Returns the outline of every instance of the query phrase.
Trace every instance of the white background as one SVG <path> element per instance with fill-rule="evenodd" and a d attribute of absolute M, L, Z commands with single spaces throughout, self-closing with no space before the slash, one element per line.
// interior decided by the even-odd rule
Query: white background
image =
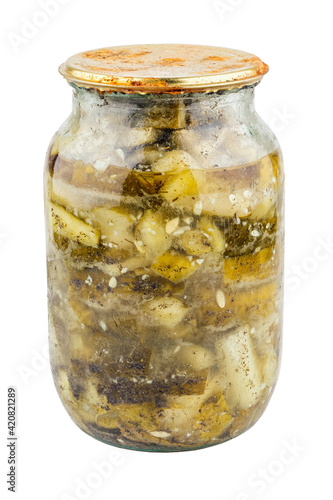
<path fill-rule="evenodd" d="M 53 16 L 40 16 L 41 4 L 38 0 L 14 0 L 0 3 L 3 52 L 1 63 L 1 183 L 0 202 L 1 316 L 1 413 L 0 468 L 1 498 L 12 498 L 13 494 L 6 491 L 7 456 L 6 441 L 6 397 L 8 385 L 15 385 L 18 392 L 18 483 L 16 498 L 20 500 L 127 499 L 255 500 L 261 498 L 266 500 L 329 498 L 332 493 L 332 356 L 333 340 L 332 313 L 333 229 L 331 220 L 333 191 L 332 156 L 332 26 L 329 0 L 223 0 L 218 3 L 211 0 L 126 0 L 119 2 L 104 0 L 57 0 L 58 9 Z M 51 137 L 70 112 L 72 91 L 57 72 L 58 65 L 78 51 L 112 45 L 162 42 L 219 45 L 252 52 L 269 64 L 271 69 L 256 91 L 257 110 L 277 134 L 284 154 L 286 173 L 286 294 L 283 361 L 280 379 L 272 400 L 263 417 L 250 431 L 227 443 L 200 451 L 164 454 L 138 453 L 109 447 L 85 435 L 70 420 L 56 394 L 45 354 L 47 342 L 47 318 L 42 176 L 45 153 Z M 25 40 L 19 38 L 27 19 L 39 25 Z M 95 469 L 106 461 L 103 475 Z"/>

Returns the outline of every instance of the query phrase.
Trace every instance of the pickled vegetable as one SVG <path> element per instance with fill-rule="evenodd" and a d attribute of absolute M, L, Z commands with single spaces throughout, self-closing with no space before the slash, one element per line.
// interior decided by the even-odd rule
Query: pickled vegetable
<path fill-rule="evenodd" d="M 71 416 L 85 431 L 102 440 L 119 446 L 149 450 L 181 450 L 207 446 L 229 439 L 248 428 L 260 415 L 275 384 L 278 369 L 279 333 L 278 317 L 281 300 L 282 187 L 283 175 L 278 152 L 255 156 L 256 160 L 232 161 L 237 147 L 230 141 L 227 145 L 219 140 L 221 127 L 228 127 L 227 118 L 217 110 L 207 113 L 204 106 L 188 98 L 160 99 L 153 104 L 143 96 L 135 108 L 112 114 L 112 99 L 105 98 L 99 112 L 109 127 L 97 145 L 87 144 L 87 159 L 76 143 L 78 135 L 64 139 L 57 137 L 50 151 L 46 174 L 46 202 L 48 213 L 48 257 L 51 351 L 57 388 Z M 96 148 L 106 148 L 109 154 L 96 153 Z M 231 131 L 223 133 L 231 140 Z"/>

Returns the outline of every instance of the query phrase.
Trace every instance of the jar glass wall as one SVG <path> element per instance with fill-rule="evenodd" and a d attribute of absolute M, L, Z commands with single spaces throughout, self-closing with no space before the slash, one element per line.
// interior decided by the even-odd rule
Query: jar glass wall
<path fill-rule="evenodd" d="M 281 156 L 276 138 L 255 112 L 253 101 L 254 86 L 208 93 L 127 95 L 82 88 L 74 85 L 74 111 L 52 140 L 45 168 L 45 192 L 51 365 L 56 386 L 65 408 L 80 428 L 96 438 L 114 445 L 142 450 L 171 451 L 195 449 L 223 442 L 245 431 L 259 419 L 270 398 L 278 375 L 282 312 L 283 234 L 283 172 Z"/>

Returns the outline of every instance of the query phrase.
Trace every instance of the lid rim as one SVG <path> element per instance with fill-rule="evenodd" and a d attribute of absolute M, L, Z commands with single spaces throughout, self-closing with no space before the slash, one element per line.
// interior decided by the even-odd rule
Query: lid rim
<path fill-rule="evenodd" d="M 269 67 L 257 57 L 252 54 L 241 51 L 219 47 L 188 45 L 156 45 L 111 47 L 84 52 L 74 55 L 59 67 L 59 72 L 68 82 L 73 83 L 81 87 L 98 89 L 102 91 L 136 93 L 177 93 L 202 92 L 239 88 L 259 82 L 268 71 Z M 168 58 L 160 59 L 161 46 L 166 55 L 185 55 L 189 52 L 188 60 L 177 58 Z M 142 54 L 153 54 L 155 59 L 150 58 L 142 63 Z M 156 75 L 156 68 L 162 66 L 162 61 L 167 61 L 161 71 L 161 76 Z M 144 67 L 143 74 L 133 75 L 139 67 Z M 186 68 L 180 70 L 178 66 L 187 66 L 190 74 L 186 75 Z M 133 63 L 132 59 L 138 57 L 139 53 L 139 60 Z M 92 62 L 89 67 L 85 58 Z M 178 65 L 177 69 L 168 68 Z M 130 69 L 126 68 L 130 61 Z M 95 71 L 100 68 L 102 72 Z M 149 70 L 155 75 L 149 74 Z M 96 67 L 97 61 L 100 66 Z"/>

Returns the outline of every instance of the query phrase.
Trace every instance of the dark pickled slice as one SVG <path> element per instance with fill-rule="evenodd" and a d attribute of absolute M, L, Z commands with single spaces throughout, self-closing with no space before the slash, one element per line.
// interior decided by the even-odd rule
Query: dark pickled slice
<path fill-rule="evenodd" d="M 203 370 L 200 372 L 195 372 L 189 370 L 185 373 L 176 373 L 171 376 L 160 379 L 141 376 L 140 377 L 119 376 L 115 379 L 103 373 L 102 380 L 98 386 L 98 392 L 103 395 L 106 396 L 109 404 L 115 404 L 120 403 L 133 404 L 151 401 L 164 401 L 166 396 L 198 395 L 203 394 L 206 384 L 208 370 Z"/>
<path fill-rule="evenodd" d="M 278 221 L 275 214 L 271 217 L 266 219 L 256 221 L 249 219 L 244 219 L 241 221 L 237 218 L 227 218 L 223 219 L 217 218 L 215 220 L 216 224 L 223 230 L 225 237 L 226 244 L 224 254 L 227 257 L 231 257 L 245 255 L 253 253 L 258 248 L 263 249 L 274 245 L 276 240 L 276 234 L 278 226 Z"/>
<path fill-rule="evenodd" d="M 63 252 L 67 250 L 70 244 L 70 240 L 69 239 L 59 235 L 60 234 L 54 233 L 53 232 L 53 236 L 54 242 L 58 249 L 62 251 Z M 81 246 L 85 249 L 90 248 L 94 248 L 92 247 Z"/>
<path fill-rule="evenodd" d="M 136 127 L 151 127 L 159 129 L 180 129 L 186 127 L 186 106 L 182 100 L 178 100 L 175 102 L 169 99 L 165 103 L 161 102 L 152 107 L 150 102 L 147 106 L 142 105 L 139 110 L 132 114 L 131 121 L 132 125 Z"/>
<path fill-rule="evenodd" d="M 113 265 L 130 257 L 129 251 L 118 248 L 112 248 L 104 246 L 98 246 L 97 248 L 84 246 L 82 245 L 78 245 L 71 250 L 70 256 L 70 260 L 69 265 L 72 265 L 81 267 L 85 265 L 90 267 L 95 264 L 101 263 L 109 265 Z"/>
<path fill-rule="evenodd" d="M 149 301 L 154 298 L 164 297 L 168 297 L 181 294 L 183 289 L 182 285 L 170 283 L 170 281 L 159 276 L 150 274 L 145 274 L 137 276 L 135 273 L 129 273 L 123 274 L 114 279 L 95 268 L 93 269 L 72 271 L 69 287 L 69 295 L 72 300 L 79 302 L 84 301 L 91 305 L 99 305 L 106 309 L 108 305 L 112 307 L 112 301 L 123 301 L 127 303 L 132 298 L 133 302 L 137 303 Z"/>
<path fill-rule="evenodd" d="M 130 196 L 134 197 L 138 196 L 141 197 L 149 195 L 156 195 L 160 190 L 168 177 L 159 173 L 149 172 L 131 171 L 127 176 L 123 184 L 123 196 Z"/>
<path fill-rule="evenodd" d="M 86 352 L 86 356 L 81 358 L 77 357 L 72 363 L 77 363 L 77 374 L 88 372 L 90 375 L 97 374 L 98 381 L 103 380 L 107 381 L 109 377 L 113 378 L 120 377 L 130 377 L 147 376 L 149 372 L 149 363 L 151 355 L 150 349 L 144 347 L 138 338 L 134 337 L 128 333 L 122 335 L 111 332 L 94 332 L 87 335 L 85 341 L 87 347 Z"/>

